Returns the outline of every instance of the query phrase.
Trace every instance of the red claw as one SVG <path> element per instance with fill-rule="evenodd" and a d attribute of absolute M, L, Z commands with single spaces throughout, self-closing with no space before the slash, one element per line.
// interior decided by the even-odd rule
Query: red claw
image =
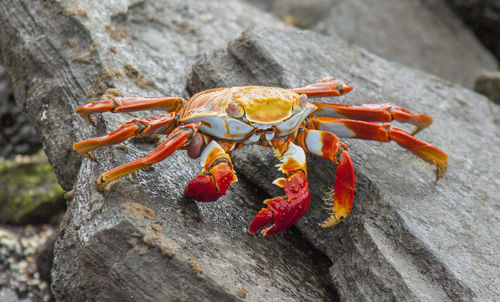
<path fill-rule="evenodd" d="M 228 162 L 221 162 L 207 172 L 200 174 L 191 180 L 186 187 L 184 193 L 187 197 L 202 202 L 216 201 L 220 197 L 226 193 L 229 186 L 237 180 L 233 170 Z"/>
<path fill-rule="evenodd" d="M 355 180 L 352 160 L 348 151 L 343 150 L 340 156 L 339 163 L 337 168 L 336 177 L 334 185 L 334 198 L 332 204 L 328 205 L 332 207 L 332 215 L 321 224 L 320 227 L 325 228 L 334 226 L 340 222 L 349 215 L 353 204 L 355 184 Z"/>
<path fill-rule="evenodd" d="M 283 179 L 279 184 L 284 188 L 287 198 L 281 197 L 277 197 L 273 199 L 269 199 L 265 201 L 268 207 L 262 209 L 254 219 L 249 228 L 249 232 L 254 235 L 260 228 L 264 227 L 270 223 L 275 222 L 272 226 L 265 229 L 262 232 L 264 236 L 268 236 L 286 229 L 296 223 L 306 212 L 309 206 L 310 200 L 310 192 L 308 188 L 308 184 L 304 172 L 300 171 L 292 173 L 287 179 Z"/>

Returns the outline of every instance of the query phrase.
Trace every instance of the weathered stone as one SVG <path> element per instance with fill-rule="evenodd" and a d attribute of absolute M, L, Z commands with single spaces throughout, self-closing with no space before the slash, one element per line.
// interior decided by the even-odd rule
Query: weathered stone
<path fill-rule="evenodd" d="M 31 301 L 37 301 L 44 302 L 53 301 L 50 291 L 50 284 L 40 278 L 35 261 L 36 253 L 55 232 L 55 228 L 52 226 L 45 225 L 36 227 L 29 226 L 23 227 L 8 227 L 0 226 L 0 301 L 4 302 Z"/>
<path fill-rule="evenodd" d="M 40 151 L 38 154 L 30 156 L 17 156 L 10 160 L 0 159 L 0 225 L 5 224 L 30 224 L 49 223 L 52 217 L 53 217 L 65 209 L 64 192 L 57 182 L 55 174 L 44 153 Z"/>
<path fill-rule="evenodd" d="M 357 185 L 353 213 L 346 222 L 332 229 L 320 230 L 317 226 L 327 215 L 320 200 L 333 183 L 334 165 L 317 158 L 310 159 L 308 176 L 312 187 L 313 201 L 307 214 L 296 226 L 308 240 L 333 261 L 330 271 L 341 300 L 346 301 L 375 300 L 404 300 L 447 301 L 493 300 L 500 295 L 500 275 L 497 269 L 500 259 L 495 251 L 500 248 L 499 224 L 496 213 L 500 204 L 499 163 L 495 159 L 499 144 L 499 129 L 496 119 L 499 114 L 499 107 L 490 104 L 484 97 L 433 76 L 386 61 L 338 40 L 334 40 L 308 32 L 285 32 L 258 29 L 247 32 L 229 45 L 226 53 L 218 52 L 203 56 L 193 68 L 191 84 L 196 90 L 208 88 L 205 83 L 223 86 L 239 85 L 243 82 L 291 87 L 313 82 L 325 76 L 335 76 L 349 81 L 355 88 L 354 92 L 330 101 L 344 103 L 392 102 L 416 112 L 431 114 L 435 124 L 418 134 L 419 138 L 440 147 L 450 155 L 449 169 L 443 178 L 435 183 L 433 167 L 394 144 L 384 144 L 355 140 L 345 140 L 350 146 L 356 171 Z M 268 181 L 280 175 L 272 167 L 276 162 L 269 153 L 265 156 L 255 147 L 244 154 L 235 152 L 232 157 L 239 174 L 271 194 L 280 192 Z"/>
<path fill-rule="evenodd" d="M 475 81 L 474 88 L 475 91 L 485 95 L 492 101 L 500 105 L 500 72 L 484 72 L 478 76 Z"/>
<path fill-rule="evenodd" d="M 470 26 L 481 41 L 496 55 L 497 59 L 500 59 L 500 2 L 497 0 L 446 0 L 446 2 L 462 17 L 466 24 Z"/>
<path fill-rule="evenodd" d="M 15 103 L 14 95 L 11 87 L 6 75 L 4 68 L 0 65 L 0 158 L 9 158 L 19 154 L 30 155 L 35 153 L 41 148 L 41 144 L 36 132 L 31 125 L 19 106 Z"/>
<path fill-rule="evenodd" d="M 360 0 L 356 1 L 343 1 L 333 6 L 328 16 L 314 28 L 322 33 L 340 37 L 389 60 L 393 60 L 423 70 L 467 87 L 472 88 L 476 75 L 483 70 L 498 70 L 498 63 L 488 50 L 484 48 L 470 31 L 443 1 L 427 1 L 395 0 L 375 1 Z"/>
<path fill-rule="evenodd" d="M 158 301 L 173 300 L 241 300 L 239 294 L 244 286 L 247 300 L 333 300 L 335 296 L 327 271 L 330 265 L 328 258 L 316 252 L 292 231 L 276 237 L 271 248 L 269 241 L 247 234 L 246 229 L 259 208 L 262 197 L 250 198 L 258 193 L 242 180 L 227 198 L 218 203 L 198 204 L 182 198 L 184 185 L 199 172 L 198 163 L 189 159 L 181 152 L 145 171 L 134 181 L 124 178 L 104 194 L 96 192 L 95 181 L 99 173 L 146 154 L 155 145 L 145 142 L 127 142 L 128 153 L 116 148 L 107 148 L 95 152 L 99 165 L 84 160 L 74 187 L 74 196 L 61 227 L 55 250 L 52 288 L 59 301 L 110 300 Z M 96 118 L 96 130 L 72 113 L 76 106 L 105 93 L 125 95 L 186 95 L 185 84 L 197 54 L 224 46 L 248 27 L 256 24 L 283 27 L 281 22 L 249 6 L 236 1 L 214 1 L 207 3 L 195 1 L 116 1 L 101 3 L 76 2 L 39 2 L 24 6 L 16 2 L 1 7 L 0 24 L 8 29 L 4 34 L 14 45 L 1 45 L 3 60 L 18 63 L 6 64 L 7 69 L 18 83 L 31 83 L 41 78 L 39 72 L 46 70 L 52 77 L 46 76 L 47 84 L 37 86 L 37 95 L 49 95 L 57 86 L 56 102 L 51 98 L 28 98 L 27 105 L 41 109 L 40 101 L 50 102 L 45 120 L 38 126 L 46 134 L 48 148 L 60 153 L 61 161 L 54 153 L 49 154 L 60 178 L 72 176 L 75 170 L 69 167 L 77 164 L 76 155 L 69 150 L 75 140 L 102 134 L 115 128 L 133 115 L 105 115 Z M 54 119 L 62 115 L 71 121 L 66 129 L 57 129 Z M 17 27 L 30 29 L 29 33 L 39 37 L 37 49 L 28 42 L 33 40 L 26 31 L 14 32 Z M 55 45 L 47 50 L 45 45 Z M 24 20 L 27 24 L 15 24 Z"/>
<path fill-rule="evenodd" d="M 55 252 L 52 287 L 57 300 L 64 301 L 106 300 L 143 301 L 188 300 L 227 301 L 240 300 L 243 287 L 248 301 L 410 300 L 469 300 L 474 297 L 480 300 L 498 296 L 498 260 L 493 253 L 499 248 L 498 223 L 494 216 L 498 201 L 498 164 L 494 162 L 494 146 L 498 145 L 498 128 L 491 122 L 499 108 L 488 108 L 485 98 L 432 76 L 391 63 L 339 41 L 308 32 L 257 29 L 247 33 L 229 45 L 227 53 L 219 50 L 194 67 L 189 87 L 192 91 L 215 85 L 258 84 L 288 86 L 309 83 L 329 74 L 341 77 L 353 83 L 357 90 L 336 101 L 352 103 L 391 101 L 415 111 L 432 114 L 436 123 L 418 136 L 450 153 L 450 170 L 436 185 L 432 167 L 392 144 L 349 141 L 357 172 L 356 202 L 351 218 L 334 229 L 321 230 L 316 225 L 327 216 L 320 200 L 324 191 L 333 183 L 334 165 L 319 159 L 311 159 L 309 176 L 313 192 L 313 203 L 310 210 L 297 226 L 267 239 L 247 234 L 248 223 L 262 206 L 261 201 L 281 191 L 270 183 L 278 175 L 273 166 L 278 162 L 263 148 L 248 148 L 233 155 L 239 178 L 225 197 L 215 203 L 198 203 L 182 198 L 184 185 L 199 172 L 198 162 L 188 159 L 182 151 L 136 176 L 119 179 L 104 193 L 96 192 L 95 181 L 100 173 L 146 154 L 155 146 L 150 142 L 127 141 L 124 148 L 107 148 L 94 152 L 100 164 L 84 160 L 74 184 L 74 195 L 59 231 Z M 47 118 L 39 127 L 47 138 L 64 133 L 49 143 L 63 156 L 58 162 L 53 152 L 52 161 L 62 175 L 72 176 L 68 167 L 78 163 L 56 148 L 64 148 L 68 153 L 75 140 L 103 134 L 134 116 L 105 114 L 96 118 L 98 128 L 94 129 L 71 112 L 84 100 L 118 92 L 122 95 L 187 95 L 185 85 L 196 55 L 223 47 L 246 27 L 257 24 L 283 27 L 280 22 L 237 1 L 178 1 L 45 2 L 22 5 L 17 2 L 0 5 L 0 24 L 9 30 L 0 34 L 1 59 L 18 63 L 5 66 L 18 83 L 38 83 L 37 95 L 49 95 L 54 86 L 65 93 L 47 108 Z M 70 120 L 68 129 L 52 129 L 59 114 Z M 42 98 L 31 97 L 27 101 L 28 107 L 41 108 Z M 41 70 L 49 71 L 48 84 L 43 87 L 40 75 Z M 34 67 L 30 77 L 25 67 Z"/>
<path fill-rule="evenodd" d="M 286 23 L 292 25 L 302 28 L 309 28 L 315 25 L 322 20 L 327 17 L 332 7 L 342 1 L 340 0 L 311 0 L 307 1 L 299 0 L 244 0 L 264 10 L 269 11 L 281 19 Z"/>

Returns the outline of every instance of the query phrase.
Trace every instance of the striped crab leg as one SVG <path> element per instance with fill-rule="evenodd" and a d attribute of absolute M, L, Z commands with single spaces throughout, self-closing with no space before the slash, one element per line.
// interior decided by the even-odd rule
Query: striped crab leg
<path fill-rule="evenodd" d="M 447 168 L 448 157 L 446 153 L 434 146 L 425 142 L 421 141 L 402 129 L 393 126 L 389 123 L 377 123 L 326 117 L 314 117 L 309 119 L 311 128 L 326 131 L 333 133 L 339 137 L 363 139 L 381 142 L 387 142 L 394 141 L 404 148 L 412 152 L 419 157 L 428 162 L 436 166 L 436 181 L 445 173 Z"/>
<path fill-rule="evenodd" d="M 294 92 L 298 94 L 304 94 L 311 98 L 318 97 L 333 97 L 342 95 L 349 92 L 353 89 L 350 85 L 343 81 L 336 79 L 332 77 L 323 78 L 319 83 L 310 84 L 305 86 L 287 89 Z"/>
<path fill-rule="evenodd" d="M 340 118 L 363 121 L 370 122 L 390 122 L 394 120 L 404 123 L 408 123 L 416 126 L 415 130 L 411 133 L 414 135 L 422 129 L 427 127 L 432 124 L 432 118 L 426 115 L 420 114 L 415 114 L 403 108 L 395 106 L 389 103 L 379 104 L 364 104 L 356 105 L 332 104 L 316 102 L 311 102 L 318 107 L 313 116 L 323 117 Z"/>
<path fill-rule="evenodd" d="M 273 183 L 285 190 L 286 197 L 278 197 L 265 200 L 266 208 L 262 208 L 250 224 L 249 233 L 254 234 L 260 229 L 267 226 L 268 224 L 273 223 L 271 226 L 262 230 L 263 236 L 268 236 L 286 229 L 296 223 L 306 212 L 310 203 L 310 193 L 307 180 L 305 154 L 303 149 L 292 143 L 288 143 L 285 149 L 283 142 L 274 141 L 273 145 L 275 155 L 281 160 L 277 167 L 288 176 L 285 178 L 278 178 Z"/>
<path fill-rule="evenodd" d="M 175 97 L 116 97 L 111 99 L 94 101 L 90 103 L 77 107 L 75 111 L 82 117 L 87 120 L 93 125 L 96 126 L 91 115 L 94 113 L 113 112 L 111 113 L 129 112 L 147 110 L 163 110 L 169 112 L 178 112 L 182 106 L 183 98 Z"/>
<path fill-rule="evenodd" d="M 96 160 L 91 151 L 97 148 L 120 143 L 129 138 L 135 138 L 147 136 L 160 133 L 168 133 L 175 124 L 176 113 L 170 113 L 148 118 L 134 119 L 121 125 L 118 129 L 109 133 L 104 136 L 91 138 L 78 142 L 73 145 L 73 149 L 82 155 L 96 162 Z"/>
<path fill-rule="evenodd" d="M 226 152 L 216 141 L 211 141 L 201 153 L 201 164 L 203 168 L 203 172 L 191 180 L 186 187 L 184 193 L 188 197 L 200 202 L 215 201 L 220 197 L 225 194 L 231 184 L 238 180 L 234 171 L 230 156 Z"/>
<path fill-rule="evenodd" d="M 98 191 L 103 191 L 108 183 L 114 180 L 137 170 L 142 169 L 148 166 L 161 161 L 165 159 L 177 150 L 190 144 L 191 140 L 196 134 L 201 123 L 194 124 L 189 124 L 177 127 L 171 132 L 159 146 L 154 149 L 146 156 L 120 166 L 102 174 L 98 179 L 97 184 Z"/>
<path fill-rule="evenodd" d="M 340 222 L 349 215 L 352 207 L 354 197 L 355 181 L 353 166 L 352 161 L 347 146 L 341 142 L 333 133 L 319 130 L 302 129 L 296 139 L 298 145 L 307 152 L 330 160 L 338 164 L 334 185 L 334 195 L 332 201 L 328 200 L 327 204 L 332 213 L 324 222 L 319 225 L 323 228 L 332 227 Z"/>

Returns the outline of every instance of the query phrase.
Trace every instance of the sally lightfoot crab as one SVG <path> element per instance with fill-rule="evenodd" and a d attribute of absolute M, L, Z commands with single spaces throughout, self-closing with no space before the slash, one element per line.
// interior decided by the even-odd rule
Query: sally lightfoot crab
<path fill-rule="evenodd" d="M 253 234 L 272 223 L 261 232 L 267 236 L 286 229 L 298 221 L 308 209 L 311 197 L 308 185 L 305 153 L 309 153 L 331 160 L 338 165 L 335 178 L 333 199 L 330 205 L 331 215 L 320 226 L 329 228 L 347 217 L 352 207 L 355 183 L 352 161 L 347 146 L 338 138 L 354 138 L 385 142 L 394 141 L 436 167 L 436 180 L 446 172 L 448 157 L 444 152 L 429 144 L 418 140 L 412 135 L 431 124 L 432 120 L 429 116 L 413 113 L 390 104 L 339 105 L 308 101 L 309 98 L 339 96 L 353 90 L 348 84 L 334 78 L 326 78 L 318 83 L 296 88 L 287 89 L 272 87 L 250 86 L 212 89 L 198 93 L 191 98 L 165 97 L 117 97 L 107 100 L 95 101 L 77 108 L 76 112 L 93 124 L 92 114 L 107 112 L 116 113 L 155 109 L 164 110 L 166 114 L 148 118 L 137 118 L 123 124 L 116 130 L 104 136 L 88 139 L 75 143 L 73 147 L 79 153 L 93 160 L 92 149 L 119 143 L 129 138 L 149 136 L 155 134 L 167 134 L 165 140 L 146 156 L 120 166 L 102 174 L 97 181 L 98 190 L 103 190 L 108 183 L 120 177 L 163 160 L 178 149 L 185 149 L 191 158 L 200 158 L 203 172 L 190 181 L 185 188 L 185 196 L 198 201 L 214 201 L 225 194 L 231 184 L 237 181 L 229 152 L 249 144 L 256 144 L 273 148 L 274 155 L 280 160 L 279 169 L 286 176 L 275 180 L 274 184 L 284 189 L 286 195 L 265 200 L 266 207 L 261 210 L 250 224 L 249 232 Z M 412 134 L 389 124 L 393 120 L 414 125 L 415 129 Z"/>

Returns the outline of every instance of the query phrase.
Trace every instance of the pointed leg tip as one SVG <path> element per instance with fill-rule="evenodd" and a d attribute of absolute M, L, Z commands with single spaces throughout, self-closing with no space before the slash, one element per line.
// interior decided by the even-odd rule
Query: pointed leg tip
<path fill-rule="evenodd" d="M 96 163 L 98 163 L 98 162 L 95 156 L 90 152 L 87 152 L 81 155 L 85 156 L 84 157 Z"/>
<path fill-rule="evenodd" d="M 340 223 L 344 219 L 340 218 L 337 218 L 335 214 L 332 215 L 320 224 L 319 225 L 320 228 L 329 228 L 334 226 Z"/>

